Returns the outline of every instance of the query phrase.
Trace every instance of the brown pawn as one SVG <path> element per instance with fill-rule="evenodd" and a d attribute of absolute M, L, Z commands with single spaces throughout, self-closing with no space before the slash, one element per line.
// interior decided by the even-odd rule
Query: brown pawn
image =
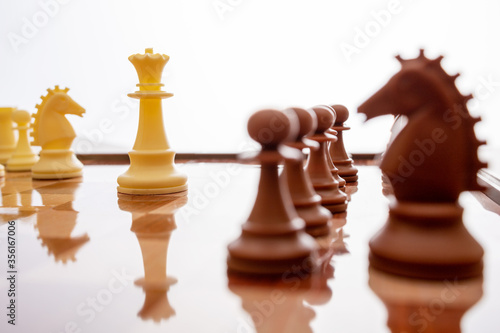
<path fill-rule="evenodd" d="M 306 169 L 311 179 L 314 188 L 317 194 L 321 195 L 321 204 L 333 213 L 342 212 L 347 209 L 347 195 L 340 190 L 338 181 L 333 176 L 328 164 L 327 151 L 327 146 L 328 142 L 332 142 L 338 139 L 331 134 L 327 133 L 330 127 L 334 124 L 335 118 L 334 111 L 328 106 L 317 106 L 312 108 L 316 115 L 318 120 L 318 125 L 314 134 L 308 137 L 310 139 L 319 143 L 321 147 L 317 150 L 311 150 Z"/>
<path fill-rule="evenodd" d="M 338 168 L 338 174 L 349 183 L 355 183 L 358 179 L 357 173 L 359 171 L 353 165 L 353 160 L 348 155 L 345 149 L 343 139 L 343 131 L 351 129 L 348 127 L 344 126 L 344 122 L 348 119 L 349 115 L 348 109 L 342 105 L 333 105 L 332 107 L 336 112 L 337 117 L 334 126 L 331 128 L 336 131 L 337 141 L 330 144 L 329 150 L 329 154 L 331 158 L 332 164 Z"/>
<path fill-rule="evenodd" d="M 242 226 L 242 233 L 240 237 L 228 245 L 229 255 L 227 261 L 229 272 L 236 272 L 248 274 L 273 275 L 299 270 L 311 273 L 311 267 L 315 267 L 316 244 L 313 238 L 304 231 L 305 223 L 295 212 L 284 180 L 280 180 L 278 172 L 278 164 L 283 161 L 284 157 L 291 158 L 290 153 L 300 153 L 288 148 L 290 151 L 281 150 L 281 143 L 290 138 L 290 129 L 294 128 L 295 134 L 298 127 L 297 120 L 289 117 L 280 111 L 272 110 L 261 110 L 252 115 L 248 122 L 248 131 L 251 138 L 260 143 L 263 149 L 252 158 L 261 164 L 261 173 L 256 201 L 248 219 Z"/>
<path fill-rule="evenodd" d="M 332 160 L 331 156 L 329 152 L 328 147 L 331 147 L 331 143 L 329 143 L 326 150 L 325 151 L 327 162 L 333 177 L 335 178 L 335 180 L 339 182 L 339 187 L 342 191 L 346 191 L 345 185 L 346 187 L 346 180 L 339 175 L 339 170 L 335 165 Z M 337 131 L 330 128 L 327 132 L 327 133 L 332 135 L 336 137 L 338 133 Z M 332 108 L 330 109 L 334 111 L 334 109 Z M 336 116 L 335 111 L 334 113 Z"/>
<path fill-rule="evenodd" d="M 321 206 L 321 197 L 315 192 L 309 176 L 305 171 L 303 167 L 304 158 L 298 159 L 285 159 L 284 176 L 287 181 L 291 197 L 297 213 L 306 223 L 306 232 L 315 237 L 329 235 L 332 215 L 327 209 Z M 285 113 L 291 112 L 298 117 L 299 123 L 299 130 L 298 134 L 293 140 L 286 143 L 287 146 L 301 150 L 305 148 L 318 149 L 320 145 L 316 142 L 302 139 L 307 135 L 312 133 L 317 128 L 317 118 L 314 112 L 300 108 L 292 108 L 285 110 Z"/>

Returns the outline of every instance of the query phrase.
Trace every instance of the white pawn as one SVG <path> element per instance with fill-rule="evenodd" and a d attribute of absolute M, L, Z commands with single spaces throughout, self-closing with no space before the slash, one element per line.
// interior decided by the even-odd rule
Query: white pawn
<path fill-rule="evenodd" d="M 31 171 L 32 167 L 39 159 L 36 153 L 32 149 L 29 140 L 28 132 L 30 129 L 30 124 L 31 116 L 28 111 L 18 110 L 13 112 L 12 119 L 17 125 L 17 129 L 19 133 L 19 137 L 16 149 L 12 155 L 8 160 L 6 166 L 7 171 Z"/>

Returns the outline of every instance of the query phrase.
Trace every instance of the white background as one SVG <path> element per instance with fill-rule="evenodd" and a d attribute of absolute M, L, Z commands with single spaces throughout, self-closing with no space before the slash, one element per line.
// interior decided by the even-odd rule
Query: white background
<path fill-rule="evenodd" d="M 388 140 L 391 117 L 376 119 L 363 125 L 363 115 L 356 115 L 356 108 L 400 69 L 394 55 L 400 53 L 404 57 L 415 57 L 422 46 L 428 56 L 446 55 L 442 66 L 451 74 L 463 72 L 457 83 L 463 93 L 475 92 L 481 97 L 470 103 L 471 113 L 480 114 L 485 121 L 476 126 L 480 138 L 488 139 L 490 147 L 500 147 L 500 137 L 496 135 L 500 116 L 500 2 L 489 0 L 473 1 L 374 1 L 196 0 L 183 1 L 77 0 L 22 0 L 0 0 L 0 106 L 14 106 L 34 112 L 40 96 L 56 84 L 70 88 L 70 96 L 87 110 L 84 118 L 68 116 L 79 135 L 73 146 L 81 153 L 126 152 L 132 148 L 137 128 L 138 103 L 125 95 L 136 90 L 137 75 L 127 56 L 144 52 L 145 47 L 153 47 L 155 52 L 168 54 L 171 58 L 164 71 L 165 90 L 175 95 L 163 103 L 167 134 L 172 148 L 178 152 L 237 152 L 248 148 L 246 121 L 251 113 L 261 108 L 309 107 L 318 104 L 345 104 L 353 114 L 347 124 L 354 128 L 345 135 L 349 152 L 378 152 L 383 150 Z M 342 51 L 341 45 L 358 45 L 357 52 L 348 58 Z M 372 35 L 360 43 L 360 31 L 368 31 Z M 392 8 L 393 13 L 385 17 L 381 13 Z"/>

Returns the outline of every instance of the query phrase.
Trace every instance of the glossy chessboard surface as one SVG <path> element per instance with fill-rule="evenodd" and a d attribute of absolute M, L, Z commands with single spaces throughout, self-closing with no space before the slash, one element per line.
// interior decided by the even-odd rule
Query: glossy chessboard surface
<path fill-rule="evenodd" d="M 9 326 L 3 312 L 0 318 L 0 332 L 228 332 L 390 332 L 389 326 L 396 332 L 459 332 L 499 332 L 500 282 L 500 207 L 481 193 L 463 193 L 459 201 L 465 209 L 464 222 L 471 233 L 485 249 L 484 278 L 464 281 L 421 281 L 398 278 L 368 269 L 368 241 L 384 224 L 388 210 L 388 200 L 382 193 L 381 174 L 377 166 L 359 166 L 359 185 L 347 188 L 350 198 L 347 214 L 334 215 L 332 235 L 318 240 L 322 265 L 309 276 L 284 275 L 280 279 L 269 281 L 227 275 L 227 244 L 238 236 L 255 199 L 259 174 L 258 166 L 227 163 L 185 163 L 177 166 L 189 175 L 188 196 L 164 197 L 117 196 L 116 179 L 128 166 L 86 165 L 83 178 L 60 181 L 32 181 L 27 173 L 9 173 L 1 186 L 0 225 L 0 275 L 6 274 L 8 221 L 15 221 L 17 245 L 17 312 L 16 327 Z M 4 277 L 0 281 L 0 304 L 6 309 L 8 283 Z"/>

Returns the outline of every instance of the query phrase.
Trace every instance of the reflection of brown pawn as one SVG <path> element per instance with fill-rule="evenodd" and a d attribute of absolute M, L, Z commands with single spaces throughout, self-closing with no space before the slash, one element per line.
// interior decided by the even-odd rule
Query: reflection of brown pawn
<path fill-rule="evenodd" d="M 187 196 L 183 195 L 172 198 L 166 195 L 162 196 L 120 195 L 119 204 L 120 209 L 131 212 L 133 217 L 131 231 L 136 234 L 142 253 L 144 269 L 144 278 L 136 279 L 135 284 L 142 287 L 145 293 L 144 305 L 138 314 L 143 320 L 151 319 L 156 322 L 175 316 L 175 311 L 169 302 L 167 294 L 171 286 L 177 282 L 177 278 L 167 276 L 167 253 L 171 235 L 176 226 L 174 213 L 187 203 Z"/>
<path fill-rule="evenodd" d="M 310 325 L 315 316 L 314 310 L 305 304 L 304 299 L 308 289 L 300 289 L 296 291 L 290 291 L 290 286 L 281 290 L 274 287 L 266 286 L 257 286 L 232 284 L 230 279 L 229 286 L 230 290 L 241 298 L 243 309 L 250 314 L 256 333 L 296 332 L 305 333 L 314 333 Z M 251 323 L 240 321 L 236 331 L 239 332 L 249 332 L 253 331 Z M 278 289 L 280 293 L 275 293 Z"/>
<path fill-rule="evenodd" d="M 412 279 L 404 278 L 382 272 L 375 269 L 369 269 L 369 284 L 374 293 L 382 300 L 388 311 L 388 319 L 387 324 L 392 332 L 431 333 L 438 332 L 461 333 L 460 323 L 461 319 L 468 310 L 481 299 L 483 292 L 483 278 L 481 277 L 471 279 L 450 281 L 439 281 Z"/>
<path fill-rule="evenodd" d="M 54 256 L 56 262 L 76 261 L 76 254 L 81 247 L 90 240 L 86 233 L 78 236 L 72 236 L 72 233 L 77 223 L 78 211 L 75 211 L 71 204 L 74 199 L 74 194 L 79 185 L 76 181 L 67 183 L 55 184 L 54 186 L 63 186 L 64 188 L 57 188 L 58 193 L 62 192 L 65 194 L 54 194 L 54 187 L 51 185 L 35 189 L 41 194 L 43 204 L 45 208 L 39 210 L 37 214 L 37 220 L 36 227 L 39 233 L 38 238 L 42 240 L 42 245 L 47 247 L 48 253 Z"/>
<path fill-rule="evenodd" d="M 322 252 L 318 267 L 311 275 L 292 279 L 265 279 L 257 281 L 238 275 L 228 274 L 228 288 L 242 299 L 242 308 L 251 316 L 255 330 L 259 333 L 294 332 L 306 333 L 313 332 L 310 325 L 315 316 L 314 309 L 306 305 L 304 301 L 311 305 L 319 305 L 326 304 L 332 297 L 333 293 L 327 282 L 334 276 L 334 269 L 330 262 L 334 252 L 328 247 L 324 250 L 319 250 Z M 251 323 L 240 321 L 237 332 L 248 332 L 253 331 Z"/>
<path fill-rule="evenodd" d="M 344 122 L 348 119 L 349 113 L 346 107 L 342 105 L 332 105 L 333 108 L 336 112 L 337 117 L 334 126 L 331 128 L 336 131 L 337 141 L 330 144 L 329 150 L 329 154 L 333 163 L 338 169 L 338 174 L 349 183 L 355 183 L 358 179 L 357 173 L 359 171 L 353 165 L 353 161 L 346 152 L 343 140 L 343 131 L 351 129 L 348 127 L 344 126 Z"/>
<path fill-rule="evenodd" d="M 292 158 L 285 161 L 284 173 L 293 202 L 298 214 L 306 222 L 306 232 L 313 236 L 323 236 L 328 234 L 330 230 L 330 222 L 332 215 L 327 209 L 321 206 L 321 197 L 315 192 L 308 174 L 305 171 L 303 167 L 303 158 L 298 160 Z M 301 108 L 293 108 L 286 110 L 294 113 L 298 117 L 299 123 L 299 133 L 293 140 L 286 143 L 287 146 L 301 150 L 305 148 L 318 149 L 319 145 L 315 142 L 310 140 L 306 143 L 303 139 L 304 136 L 314 131 L 317 126 L 317 119 L 315 113 Z"/>
<path fill-rule="evenodd" d="M 248 122 L 248 131 L 251 137 L 262 145 L 262 150 L 253 158 L 261 163 L 261 172 L 259 186 L 256 201 L 248 219 L 242 226 L 242 233 L 240 237 L 228 245 L 229 256 L 227 262 L 229 271 L 251 274 L 281 274 L 289 270 L 294 266 L 312 265 L 311 261 L 316 245 L 313 238 L 304 232 L 305 222 L 296 215 L 286 187 L 286 182 L 280 180 L 278 174 L 278 164 L 283 160 L 285 152 L 290 159 L 292 153 L 297 153 L 300 160 L 300 152 L 290 149 L 281 151 L 281 143 L 289 138 L 291 128 L 298 129 L 297 119 L 287 117 L 284 113 L 274 110 L 262 110 L 251 116 Z"/>
<path fill-rule="evenodd" d="M 327 158 L 327 142 L 338 140 L 333 135 L 326 133 L 334 123 L 335 117 L 330 107 L 326 106 L 318 106 L 311 109 L 315 112 L 318 119 L 318 126 L 314 134 L 308 137 L 310 139 L 319 143 L 321 147 L 317 150 L 312 150 L 309 157 L 306 169 L 311 179 L 314 189 L 322 197 L 322 205 L 328 209 L 333 213 L 342 212 L 347 209 L 347 195 L 339 189 L 339 182 L 335 180 L 328 165 Z"/>

